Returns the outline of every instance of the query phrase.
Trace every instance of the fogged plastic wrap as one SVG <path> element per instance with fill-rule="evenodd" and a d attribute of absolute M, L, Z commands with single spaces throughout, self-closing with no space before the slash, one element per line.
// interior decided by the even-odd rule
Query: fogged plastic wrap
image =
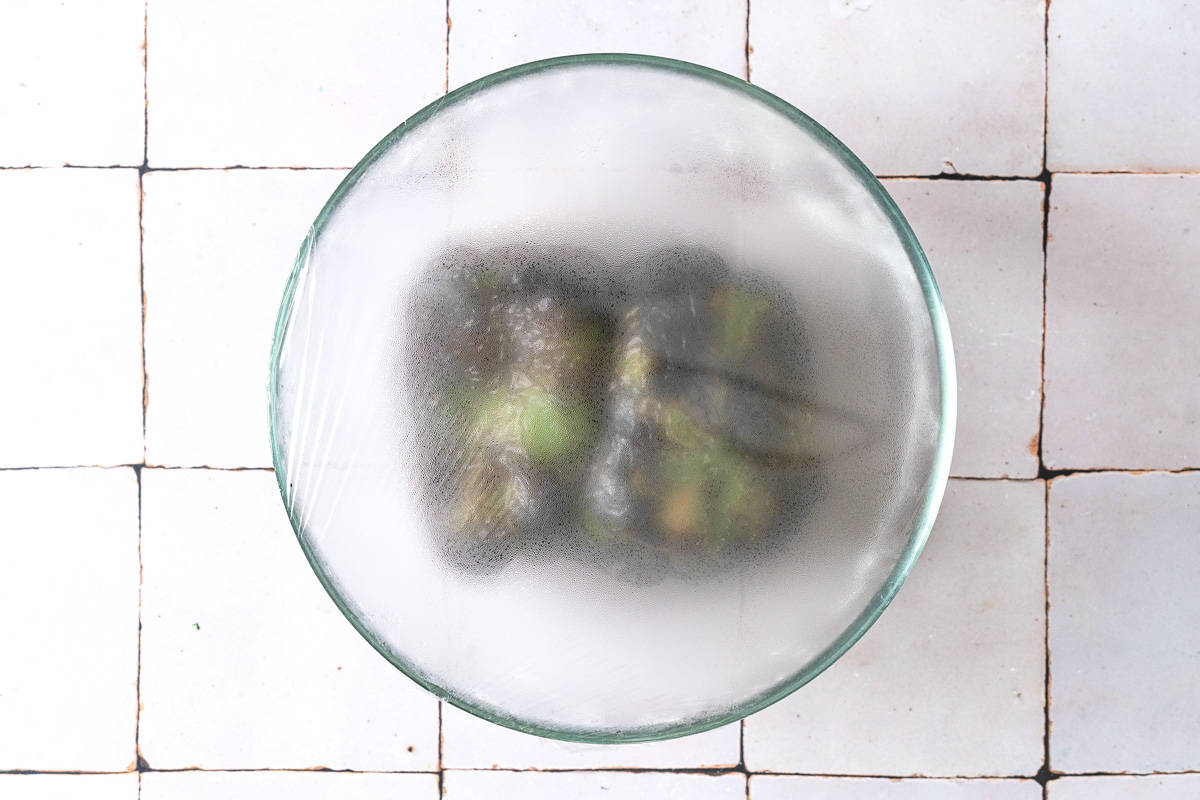
<path fill-rule="evenodd" d="M 827 135 L 765 95 L 693 68 L 649 59 L 596 57 L 522 69 L 450 96 L 381 143 L 334 196 L 305 244 L 280 317 L 272 381 L 272 422 L 278 476 L 300 540 L 330 593 L 372 643 L 407 673 L 463 707 L 513 727 L 560 737 L 608 741 L 654 738 L 696 730 L 747 713 L 808 679 L 856 638 L 892 596 L 929 530 L 945 477 L 953 418 L 953 369 L 936 289 L 898 211 Z"/>
<path fill-rule="evenodd" d="M 433 258 L 405 308 L 407 350 L 403 366 L 417 432 L 414 445 L 430 535 L 446 563 L 467 571 L 494 572 L 519 555 L 578 560 L 635 581 L 660 580 L 671 574 L 710 573 L 767 557 L 766 549 L 799 529 L 798 520 L 819 492 L 819 459 L 866 439 L 866 425 L 814 407 L 803 398 L 806 351 L 799 316 L 788 293 L 762 275 L 736 274 L 711 250 L 678 245 L 625 266 L 588 251 L 512 246 L 483 251 L 451 250 Z M 826 417 L 857 428 L 857 441 L 820 435 Z"/>

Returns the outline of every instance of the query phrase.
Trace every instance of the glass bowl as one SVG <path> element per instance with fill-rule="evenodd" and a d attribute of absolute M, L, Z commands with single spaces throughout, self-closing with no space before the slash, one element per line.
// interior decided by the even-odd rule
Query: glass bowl
<path fill-rule="evenodd" d="M 924 545 L 945 487 L 954 428 L 955 380 L 948 326 L 934 278 L 910 227 L 880 183 L 844 145 L 799 110 L 741 79 L 688 63 L 638 54 L 566 56 L 508 69 L 455 90 L 414 115 L 375 146 L 335 190 L 301 246 L 276 324 L 270 376 L 271 433 L 276 476 L 296 535 L 317 576 L 348 620 L 384 657 L 419 684 L 461 709 L 517 730 L 559 739 L 595 742 L 644 742 L 698 732 L 739 719 L 785 697 L 829 666 L 863 634 L 893 598 Z M 487 372 L 487 400 L 468 382 Z"/>

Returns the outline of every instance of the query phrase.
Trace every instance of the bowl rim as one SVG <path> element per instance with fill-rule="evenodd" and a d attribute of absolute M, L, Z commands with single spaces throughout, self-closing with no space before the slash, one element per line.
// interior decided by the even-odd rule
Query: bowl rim
<path fill-rule="evenodd" d="M 513 66 L 478 79 L 448 93 L 422 108 L 382 138 L 345 176 L 312 223 L 298 253 L 284 291 L 274 329 L 270 361 L 268 391 L 270 438 L 275 477 L 293 530 L 309 564 L 334 604 L 363 638 L 391 664 L 416 683 L 453 706 L 491 722 L 526 733 L 557 740 L 602 744 L 660 741 L 710 730 L 740 720 L 783 699 L 822 673 L 860 639 L 892 601 L 923 550 L 937 514 L 948 478 L 956 421 L 956 377 L 950 332 L 941 295 L 924 251 L 900 209 L 877 178 L 849 148 L 816 121 L 778 96 L 732 75 L 689 62 L 658 56 L 628 53 L 589 53 L 550 58 Z M 939 429 L 923 502 L 908 540 L 887 579 L 866 606 L 832 643 L 788 678 L 728 710 L 682 722 L 618 731 L 557 728 L 531 722 L 496 709 L 478 705 L 437 684 L 375 637 L 356 617 L 313 552 L 298 514 L 288 498 L 286 464 L 277 432 L 279 359 L 297 284 L 316 236 L 365 172 L 412 129 L 426 122 L 442 109 L 498 84 L 543 71 L 572 66 L 638 66 L 680 73 L 738 91 L 778 112 L 816 138 L 855 176 L 887 215 L 908 256 L 922 290 L 931 325 L 939 374 Z"/>

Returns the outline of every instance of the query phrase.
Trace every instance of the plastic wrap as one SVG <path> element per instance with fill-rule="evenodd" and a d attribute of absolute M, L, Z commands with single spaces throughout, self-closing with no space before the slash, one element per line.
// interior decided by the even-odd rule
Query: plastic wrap
<path fill-rule="evenodd" d="M 502 724 L 543 735 L 590 741 L 648 740 L 702 730 L 750 713 L 808 681 L 861 635 L 897 590 L 928 534 L 945 482 L 953 427 L 953 366 L 944 314 L 924 256 L 890 198 L 848 151 L 807 118 L 761 90 L 702 68 L 642 56 L 590 56 L 526 65 L 463 87 L 417 115 L 378 145 L 338 188 L 305 241 L 281 309 L 271 366 L 272 433 L 277 475 L 296 533 L 317 574 L 354 626 L 397 667 L 450 702 Z"/>

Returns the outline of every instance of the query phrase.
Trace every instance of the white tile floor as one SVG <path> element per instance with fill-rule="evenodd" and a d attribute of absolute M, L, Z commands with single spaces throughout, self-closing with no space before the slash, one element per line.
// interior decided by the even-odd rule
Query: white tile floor
<path fill-rule="evenodd" d="M 142 475 L 142 613 L 140 753 L 153 767 L 175 769 L 323 768 L 380 771 L 418 771 L 438 768 L 438 702 L 381 659 L 347 623 L 320 586 L 291 535 L 286 515 L 278 514 L 278 492 L 271 471 L 145 470 Z"/>
<path fill-rule="evenodd" d="M 435 800 L 439 797 L 437 776 L 432 774 L 369 773 L 294 771 L 246 772 L 186 771 L 182 772 L 150 772 L 142 776 L 140 800 L 276 800 L 405 800 Z"/>
<path fill-rule="evenodd" d="M 486 3 L 452 4 L 449 79 L 451 89 L 507 66 L 559 55 L 593 52 L 639 52 L 688 60 L 745 78 L 746 71 L 746 0 L 657 0 L 652 14 L 638 13 L 635 5 L 607 0 L 575 0 L 565 3 L 532 3 L 525 0 L 492 0 Z"/>
<path fill-rule="evenodd" d="M 1051 169 L 1079 171 L 1194 171 L 1200 160 L 1200 136 L 1197 131 L 1196 104 L 1200 97 L 1200 8 L 1187 0 L 1159 0 L 1149 3 L 1097 2 L 1093 0 L 1053 0 L 1049 18 L 1049 104 L 1047 160 Z"/>
<path fill-rule="evenodd" d="M 1196 774 L 1181 775 L 1069 777 L 1056 781 L 1049 786 L 1048 800 L 1193 800 L 1200 795 L 1200 775 Z"/>
<path fill-rule="evenodd" d="M 1200 471 L 1182 474 L 1082 473 L 1053 479 L 1049 492 L 1049 571 L 1050 609 L 1049 645 L 1051 658 L 1050 711 L 1054 727 L 1050 742 L 1052 764 L 1071 772 L 1136 772 L 1200 770 L 1200 594 L 1193 588 L 1200 559 Z"/>
<path fill-rule="evenodd" d="M 1193 584 L 1200 564 L 1200 176 L 1200 4 L 1169 1 L 1143 8 L 1114 0 L 919 0 L 673 0 L 657 4 L 435 0 L 181 4 L 167 0 L 45 3 L 15 0 L 0 30 L 0 330 L 0 362 L 0 540 L 6 568 L 0 594 L 0 797 L 17 800 L 219 798 L 656 797 L 846 800 L 1178 799 L 1200 797 L 1200 600 Z M 810 687 L 739 725 L 664 744 L 596 748 L 530 739 L 443 707 L 386 665 L 335 612 L 290 537 L 265 448 L 264 368 L 275 307 L 303 231 L 347 167 L 420 104 L 482 74 L 523 60 L 584 50 L 634 50 L 683 57 L 753 80 L 800 105 L 851 145 L 887 182 L 930 254 L 953 325 L 962 401 L 954 474 L 933 539 L 906 588 L 866 639 Z"/>
<path fill-rule="evenodd" d="M 896 603 L 854 648 L 804 690 L 745 720 L 745 764 L 750 771 L 819 774 L 962 776 L 1035 775 L 1043 760 L 1044 686 L 1044 484 L 1038 481 L 952 480 L 928 545 Z"/>
<path fill-rule="evenodd" d="M 136 766 L 135 742 L 138 698 L 138 483 L 133 468 L 0 471 L 0 506 L 5 516 L 0 532 L 6 577 L 0 583 L 0 637 L 5 651 L 0 660 L 0 770 L 29 770 L 119 772 Z"/>
<path fill-rule="evenodd" d="M 642 769 L 685 768 L 734 768 L 740 761 L 740 725 L 734 724 L 690 737 L 663 742 L 617 746 L 609 746 L 553 741 L 529 736 L 493 725 L 452 707 L 445 707 L 442 717 L 443 745 L 442 765 L 448 769 L 577 769 L 621 767 Z"/>
<path fill-rule="evenodd" d="M 639 798 L 675 798 L 691 800 L 743 800 L 747 797 L 746 776 L 738 773 L 719 775 L 664 773 L 593 772 L 582 771 L 558 773 L 448 770 L 445 775 L 443 797 L 449 800 L 483 800 L 487 798 L 521 798 L 525 800 L 558 800 L 563 797 L 581 800 L 621 800 Z"/>
<path fill-rule="evenodd" d="M 83 797 L 92 800 L 138 800 L 140 776 L 135 772 L 118 774 L 0 774 L 0 796 L 12 800 L 78 800 Z"/>
<path fill-rule="evenodd" d="M 1200 316 L 1196 310 L 1200 291 L 1200 175 L 1062 175 L 1054 181 L 1049 207 L 1051 238 L 1047 249 L 1045 461 L 1052 468 L 1186 468 L 1200 466 Z M 1179 328 L 1166 328 L 1170 320 L 1180 320 Z"/>
<path fill-rule="evenodd" d="M 444 0 L 357 0 L 350 2 L 323 0 L 253 2 L 217 0 L 200 4 L 147 0 L 147 109 L 147 157 L 151 167 L 298 166 L 351 166 L 379 139 L 411 113 L 443 93 L 445 83 L 446 17 Z"/>
<path fill-rule="evenodd" d="M 142 461 L 142 412 L 141 291 L 139 286 L 138 177 L 135 169 L 91 170 L 0 170 L 0 242 L 4 242 L 3 286 L 0 292 L 0 342 L 36 341 L 37 347 L 0 347 L 0 373 L 9 376 L 0 395 L 0 467 L 134 464 Z"/>
<path fill-rule="evenodd" d="M 936 270 L 937 279 L 948 310 L 957 364 L 959 417 L 951 474 L 956 476 L 1032 478 L 1038 475 L 1039 420 L 1041 405 L 1042 296 L 1043 289 L 1042 208 L 1045 186 L 1039 181 L 960 181 L 910 179 L 885 181 L 885 186 L 903 210 Z"/>
<path fill-rule="evenodd" d="M 292 259 L 312 220 L 345 174 L 344 170 L 191 170 L 147 173 L 143 181 L 146 395 L 146 463 L 171 466 L 270 467 L 271 458 L 268 438 L 264 372 L 282 289 L 292 268 Z M 293 253 L 289 258 L 277 258 L 278 253 Z"/>
<path fill-rule="evenodd" d="M 751 0 L 749 23 L 751 80 L 803 109 L 838 136 L 879 175 L 917 175 L 952 173 L 1035 176 L 1041 171 L 1045 74 L 1044 44 L 1045 0 L 923 0 L 913 3 L 860 0 Z"/>
<path fill-rule="evenodd" d="M 1034 800 L 1042 795 L 1041 788 L 1033 780 L 939 780 L 913 779 L 898 781 L 891 779 L 856 779 L 798 776 L 773 776 L 755 775 L 750 777 L 751 797 L 755 800 L 907 800 Z"/>
<path fill-rule="evenodd" d="M 12 0 L 4 5 L 4 23 L 0 28 L 0 150 L 0 163 L 8 165 L 139 165 L 143 162 L 145 124 L 143 82 L 144 7 L 142 2 L 97 3 L 92 0 L 72 0 L 52 3 L 41 0 Z"/>

